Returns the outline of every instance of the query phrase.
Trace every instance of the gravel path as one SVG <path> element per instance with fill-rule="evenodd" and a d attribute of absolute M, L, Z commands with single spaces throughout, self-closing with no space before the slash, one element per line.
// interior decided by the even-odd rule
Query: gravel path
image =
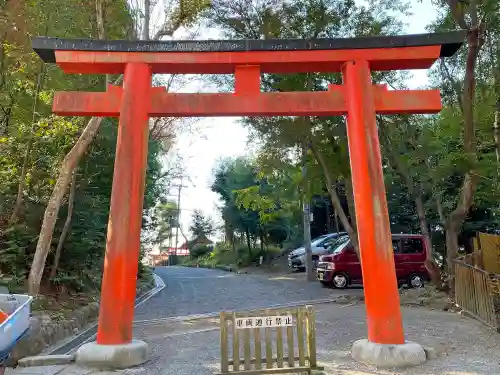
<path fill-rule="evenodd" d="M 422 366 L 401 370 L 379 370 L 356 363 L 350 357 L 350 347 L 355 340 L 366 337 L 365 314 L 364 305 L 347 305 L 325 304 L 315 307 L 317 314 L 317 338 L 318 360 L 325 369 L 325 375 L 401 375 L 489 375 L 500 374 L 500 335 L 487 329 L 476 321 L 451 313 L 427 311 L 421 308 L 404 308 L 403 311 L 408 339 L 436 349 L 439 355 L 437 359 L 431 360 Z M 189 327 L 181 328 L 154 326 L 136 328 L 137 337 L 148 341 L 150 345 L 150 361 L 145 366 L 131 370 L 126 370 L 126 374 L 149 375 L 209 375 L 219 371 L 219 335 L 216 322 L 207 320 L 189 324 Z"/>
<path fill-rule="evenodd" d="M 439 354 L 438 359 L 432 360 L 421 366 L 404 370 L 387 371 L 370 368 L 352 361 L 350 357 L 350 347 L 356 339 L 366 338 L 365 309 L 363 304 L 346 305 L 324 304 L 315 306 L 317 314 L 317 337 L 318 359 L 328 375 L 371 375 L 375 374 L 392 375 L 404 374 L 413 375 L 486 375 L 500 374 L 500 335 L 487 329 L 481 323 L 454 313 L 431 311 L 421 308 L 403 308 L 405 327 L 408 339 L 436 349 Z M 222 310 L 244 309 L 308 299 L 332 297 L 337 292 L 295 279 L 270 280 L 259 276 L 235 275 L 210 270 L 194 269 L 171 269 L 159 271 L 168 285 L 161 300 L 167 299 L 168 303 L 176 303 L 178 316 Z M 216 321 L 204 320 L 190 323 L 168 323 L 136 327 L 136 337 L 146 340 L 150 345 L 150 361 L 143 367 L 124 371 L 128 374 L 149 375 L 208 375 L 219 371 L 219 334 Z M 145 305 L 143 314 L 150 310 L 150 316 L 164 316 L 169 313 L 156 311 L 162 302 L 153 300 Z M 173 285 L 189 294 L 183 297 L 171 289 Z M 355 290 L 351 293 L 360 293 Z"/>

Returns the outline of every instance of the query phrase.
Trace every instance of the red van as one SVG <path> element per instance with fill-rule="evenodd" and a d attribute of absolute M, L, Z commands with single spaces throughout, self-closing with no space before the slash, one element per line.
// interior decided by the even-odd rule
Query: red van
<path fill-rule="evenodd" d="M 328 253 L 320 257 L 317 270 L 317 278 L 324 286 L 332 286 L 336 288 L 345 288 L 350 285 L 355 284 L 362 284 L 362 272 L 360 263 L 348 236 L 342 236 L 329 247 Z M 393 234 L 392 239 L 395 261 L 396 273 L 399 285 L 406 284 L 412 288 L 418 288 L 423 286 L 425 280 L 429 280 L 429 276 L 424 264 L 426 259 L 426 245 L 424 239 L 421 235 L 405 234 Z"/>

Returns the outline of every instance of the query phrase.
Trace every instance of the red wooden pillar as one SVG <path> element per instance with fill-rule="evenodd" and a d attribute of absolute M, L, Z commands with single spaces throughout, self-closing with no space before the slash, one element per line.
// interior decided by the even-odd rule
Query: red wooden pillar
<path fill-rule="evenodd" d="M 150 66 L 144 63 L 130 63 L 125 67 L 123 94 L 121 103 L 112 190 L 109 221 L 107 231 L 107 240 L 97 337 L 97 343 L 105 345 L 123 344 L 131 342 L 134 311 L 140 242 L 141 223 L 147 159 L 149 109 L 151 98 L 152 73 Z"/>
<path fill-rule="evenodd" d="M 381 156 L 376 119 L 373 89 L 369 64 L 367 61 L 352 61 L 345 64 L 343 68 L 344 82 L 346 86 L 348 115 L 347 126 L 351 168 L 362 269 L 366 308 L 367 312 L 368 340 L 380 344 L 401 344 L 405 343 L 400 306 L 386 196 L 381 161 Z"/>

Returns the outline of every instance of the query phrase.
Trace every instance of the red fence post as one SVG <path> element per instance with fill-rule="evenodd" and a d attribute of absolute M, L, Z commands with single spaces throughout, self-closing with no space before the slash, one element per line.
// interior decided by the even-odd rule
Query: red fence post
<path fill-rule="evenodd" d="M 121 103 L 111 201 L 107 235 L 106 253 L 104 267 L 97 338 L 97 343 L 105 345 L 124 344 L 132 341 L 132 327 L 134 312 L 140 241 L 148 141 L 148 123 L 151 92 L 152 74 L 150 66 L 144 63 L 128 63 L 125 69 L 124 78 L 124 90 Z"/>
<path fill-rule="evenodd" d="M 343 75 L 346 87 L 348 112 L 347 127 L 351 169 L 361 260 L 367 317 L 368 341 L 379 344 L 401 344 L 405 342 L 399 298 L 386 196 L 382 169 L 372 82 L 370 69 L 368 61 L 350 61 L 343 66 Z"/>

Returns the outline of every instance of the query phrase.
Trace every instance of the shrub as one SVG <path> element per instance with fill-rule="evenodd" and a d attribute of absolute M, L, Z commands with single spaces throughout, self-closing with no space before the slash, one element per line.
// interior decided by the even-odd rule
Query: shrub
<path fill-rule="evenodd" d="M 190 250 L 190 253 L 193 258 L 198 258 L 202 256 L 204 256 L 212 252 L 213 248 L 210 246 L 200 244 L 196 244 L 198 245 L 194 245 Z"/>

